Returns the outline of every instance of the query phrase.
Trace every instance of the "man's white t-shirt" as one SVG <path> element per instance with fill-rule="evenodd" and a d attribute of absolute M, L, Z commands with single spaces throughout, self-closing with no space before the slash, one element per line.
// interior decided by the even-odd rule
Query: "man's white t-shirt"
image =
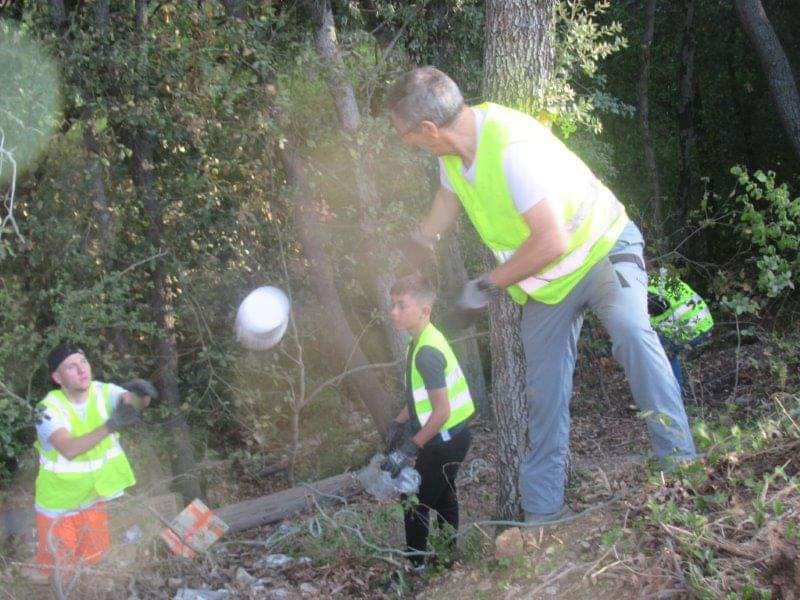
<path fill-rule="evenodd" d="M 53 433 L 59 429 L 64 428 L 69 429 L 69 424 L 60 412 L 45 408 L 41 415 L 41 420 L 36 426 L 38 440 L 44 450 L 49 451 L 54 449 L 49 440 Z M 127 390 L 114 384 L 109 384 L 110 392 L 107 408 L 109 416 L 117 406 L 122 396 Z M 79 511 L 55 511 L 41 508 L 37 505 L 35 510 L 50 517 L 67 515 Z M 88 400 L 80 404 L 72 404 L 73 408 L 81 420 L 85 420 L 88 408 Z M 91 384 L 94 388 L 95 398 L 102 393 L 103 382 L 93 381 Z M 86 509 L 97 501 L 94 501 L 78 508 Z M 121 492 L 113 497 L 122 496 Z"/>
<path fill-rule="evenodd" d="M 546 152 L 546 148 L 528 139 L 515 139 L 513 131 L 508 144 L 503 152 L 502 163 L 510 194 L 520 215 L 524 213 L 545 198 L 554 199 L 558 197 L 559 182 L 558 173 L 546 166 L 552 163 L 551 157 L 540 156 L 541 152 Z M 479 140 L 486 116 L 486 110 L 478 107 L 469 107 L 475 119 L 477 139 Z M 449 191 L 454 192 L 446 172 L 443 161 L 439 157 L 440 185 Z M 468 168 L 462 168 L 462 174 L 471 183 L 475 182 L 477 155 L 476 158 Z"/>

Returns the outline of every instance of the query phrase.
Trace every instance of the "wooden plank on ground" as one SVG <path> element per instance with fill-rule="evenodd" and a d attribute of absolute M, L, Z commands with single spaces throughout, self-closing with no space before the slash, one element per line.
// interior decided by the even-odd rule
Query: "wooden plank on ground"
<path fill-rule="evenodd" d="M 272 494 L 215 509 L 214 513 L 229 526 L 228 534 L 279 521 L 296 514 L 313 505 L 311 498 L 315 497 L 321 502 L 333 495 L 347 499 L 362 491 L 363 487 L 353 473 L 345 473 L 285 490 Z"/>

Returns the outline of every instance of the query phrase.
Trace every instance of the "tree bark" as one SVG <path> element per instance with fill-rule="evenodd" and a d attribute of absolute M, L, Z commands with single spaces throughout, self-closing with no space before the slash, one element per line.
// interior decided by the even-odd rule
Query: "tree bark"
<path fill-rule="evenodd" d="M 342 371 L 368 364 L 368 360 L 360 348 L 357 340 L 349 326 L 339 296 L 330 262 L 324 251 L 318 213 L 313 194 L 304 184 L 303 170 L 299 158 L 293 150 L 287 146 L 281 151 L 281 158 L 289 185 L 296 191 L 289 201 L 292 216 L 304 254 L 309 263 L 312 287 L 321 305 L 326 307 L 331 330 L 325 341 L 330 347 L 329 354 L 336 358 Z M 387 412 L 391 405 L 391 399 L 375 375 L 367 370 L 351 375 L 361 399 L 366 405 L 381 435 L 385 435 L 387 426 Z"/>
<path fill-rule="evenodd" d="M 381 229 L 380 224 L 374 215 L 380 204 L 376 183 L 369 170 L 369 158 L 358 140 L 358 133 L 361 126 L 361 117 L 353 88 L 346 74 L 346 68 L 338 48 L 337 36 L 330 0 L 314 0 L 317 22 L 315 34 L 315 45 L 322 64 L 325 80 L 335 105 L 345 147 L 343 154 L 352 157 L 352 167 L 359 201 L 362 229 L 372 235 L 378 235 Z M 390 289 L 393 282 L 392 274 L 387 272 L 385 264 L 377 262 L 378 257 L 370 255 L 364 258 L 370 263 L 370 282 L 375 300 L 381 312 L 381 322 L 394 360 L 405 356 L 406 338 L 394 329 L 388 319 L 390 304 Z"/>
<path fill-rule="evenodd" d="M 453 347 L 469 385 L 471 395 L 479 413 L 483 418 L 490 417 L 491 408 L 488 399 L 487 388 L 477 341 L 475 337 L 476 327 L 470 327 L 458 333 L 458 337 L 467 337 L 462 341 L 453 343 Z M 444 290 L 461 290 L 463 286 L 468 280 L 468 275 L 465 267 L 457 232 L 452 232 L 447 235 L 443 244 L 444 266 L 442 272 L 443 286 Z M 448 335 L 448 339 L 455 337 Z"/>
<path fill-rule="evenodd" d="M 234 533 L 286 519 L 310 508 L 309 498 L 315 498 L 321 502 L 326 503 L 333 497 L 346 500 L 363 491 L 363 486 L 353 473 L 345 473 L 318 481 L 301 485 L 272 494 L 217 508 L 213 512 L 229 526 L 228 534 Z"/>
<path fill-rule="evenodd" d="M 161 398 L 172 409 L 173 415 L 169 421 L 175 450 L 173 457 L 173 473 L 176 479 L 176 487 L 188 502 L 202 496 L 199 479 L 195 469 L 195 462 L 188 424 L 181 406 L 177 374 L 178 368 L 178 357 L 174 314 L 166 264 L 163 260 L 155 260 L 151 276 L 152 288 L 150 303 L 155 324 L 160 333 L 156 348 L 158 369 L 156 379 L 159 383 Z M 132 155 L 131 162 L 132 178 L 143 200 L 144 208 L 149 220 L 148 239 L 154 248 L 164 248 L 166 238 L 163 228 L 163 205 L 155 190 L 153 170 L 153 142 L 151 137 L 143 131 L 134 131 L 131 145 Z"/>
<path fill-rule="evenodd" d="M 649 83 L 651 59 L 651 51 L 654 35 L 655 9 L 656 0 L 647 0 L 645 7 L 645 29 L 641 45 L 642 55 L 642 65 L 638 89 L 638 101 L 646 167 L 649 175 L 652 192 L 651 202 L 652 206 L 652 227 L 658 239 L 663 231 L 663 203 L 650 123 L 649 102 Z"/>
<path fill-rule="evenodd" d="M 735 0 L 736 9 L 743 28 L 749 37 L 757 52 L 770 88 L 773 100 L 782 122 L 786 133 L 797 157 L 800 159 L 800 96 L 795 78 L 785 52 L 771 24 L 760 0 Z"/>
<path fill-rule="evenodd" d="M 66 28 L 67 22 L 67 14 L 63 0 L 50 0 L 51 12 L 51 20 L 54 28 L 58 33 L 63 33 Z"/>
<path fill-rule="evenodd" d="M 484 60 L 484 98 L 529 111 L 539 109 L 542 90 L 552 71 L 554 55 L 553 39 L 555 22 L 555 0 L 489 0 L 486 5 L 486 22 Z M 525 371 L 523 350 L 519 334 L 520 308 L 506 293 L 491 303 L 490 310 L 492 369 L 492 403 L 498 430 L 498 511 L 501 518 L 514 519 L 520 515 L 519 466 L 527 448 L 527 404 L 525 390 Z M 494 264 L 494 258 L 486 251 L 484 256 L 488 267 Z"/>
<path fill-rule="evenodd" d="M 529 111 L 542 108 L 540 104 L 543 83 L 549 79 L 555 54 L 552 40 L 556 0 L 488 0 L 486 4 L 484 62 L 484 98 L 497 99 L 522 110 Z"/>
<path fill-rule="evenodd" d="M 683 35 L 681 49 L 679 72 L 679 101 L 678 114 L 679 136 L 679 161 L 678 184 L 676 196 L 676 224 L 684 223 L 689 207 L 689 203 L 692 187 L 694 166 L 693 159 L 695 140 L 694 122 L 695 118 L 694 93 L 694 63 L 695 41 L 695 25 L 694 20 L 695 0 L 683 0 L 682 4 L 683 16 Z"/>
<path fill-rule="evenodd" d="M 154 321 L 160 333 L 156 348 L 158 363 L 157 379 L 163 401 L 172 408 L 173 415 L 169 422 L 175 449 L 173 457 L 173 472 L 177 490 L 189 501 L 202 496 L 188 424 L 181 406 L 178 379 L 178 356 L 171 288 L 168 281 L 168 270 L 164 260 L 155 260 L 153 266 L 151 300 Z M 148 220 L 148 240 L 153 247 L 159 249 L 167 246 L 163 215 L 163 203 L 156 190 L 154 175 L 154 144 L 152 135 L 141 128 L 129 132 L 129 145 L 132 152 L 131 163 L 131 173 L 134 184 L 141 197 Z M 147 21 L 147 0 L 136 0 L 136 39 L 140 53 L 139 60 L 144 63 L 147 59 L 145 45 Z"/>

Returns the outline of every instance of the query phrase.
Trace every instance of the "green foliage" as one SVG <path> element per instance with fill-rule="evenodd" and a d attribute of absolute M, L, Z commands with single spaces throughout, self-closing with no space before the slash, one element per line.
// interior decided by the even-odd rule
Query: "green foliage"
<path fill-rule="evenodd" d="M 722 306 L 738 317 L 742 315 L 758 315 L 770 301 L 789 296 L 796 286 L 800 269 L 800 258 L 796 250 L 800 243 L 798 224 L 800 220 L 800 197 L 793 198 L 789 185 L 777 182 L 775 172 L 758 170 L 751 174 L 744 166 L 735 166 L 730 171 L 736 178 L 736 189 L 725 199 L 707 191 L 695 216 L 700 226 L 712 231 L 725 230 L 725 243 L 731 255 L 728 268 L 720 269 L 714 281 L 714 287 Z"/>
<path fill-rule="evenodd" d="M 626 47 L 627 42 L 619 22 L 601 23 L 611 4 L 606 0 L 591 2 L 584 0 L 560 0 L 556 4 L 556 38 L 554 42 L 555 53 L 553 72 L 542 93 L 541 108 L 545 115 L 559 126 L 564 136 L 568 136 L 580 127 L 585 127 L 595 133 L 603 131 L 599 115 L 603 113 L 627 116 L 633 114 L 633 108 L 610 95 L 605 90 L 607 79 L 600 71 L 600 62 L 612 54 Z"/>

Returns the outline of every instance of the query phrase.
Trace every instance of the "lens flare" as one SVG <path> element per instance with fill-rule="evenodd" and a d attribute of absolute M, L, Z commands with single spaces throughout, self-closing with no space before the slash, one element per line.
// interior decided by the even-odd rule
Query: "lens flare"
<path fill-rule="evenodd" d="M 31 165 L 45 148 L 58 122 L 60 113 L 59 78 L 57 65 L 40 44 L 23 31 L 15 28 L 9 22 L 0 20 L 0 97 L 0 187 L 11 181 L 15 170 L 18 176 Z"/>

